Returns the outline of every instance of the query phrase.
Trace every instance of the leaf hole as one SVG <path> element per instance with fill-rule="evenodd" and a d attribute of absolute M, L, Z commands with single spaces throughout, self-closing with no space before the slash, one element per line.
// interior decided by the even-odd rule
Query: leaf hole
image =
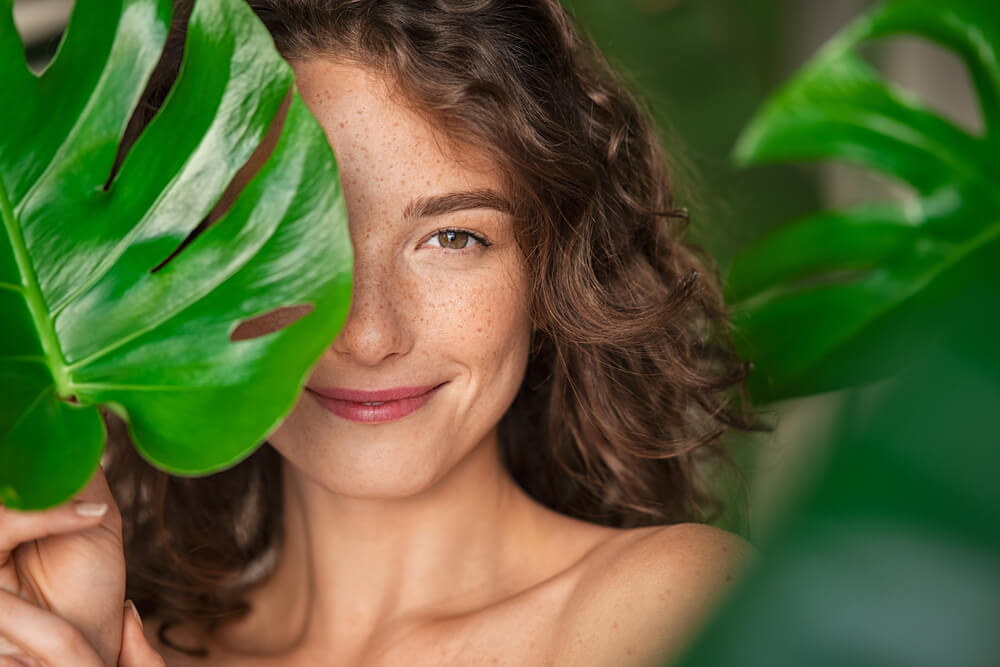
<path fill-rule="evenodd" d="M 825 204 L 832 208 L 849 208 L 855 205 L 875 201 L 889 201 L 898 203 L 904 207 L 917 204 L 919 199 L 917 192 L 909 185 L 873 170 L 845 163 L 831 162 L 820 166 L 820 186 Z"/>
<path fill-rule="evenodd" d="M 171 252 L 165 259 L 151 269 L 149 273 L 154 274 L 160 271 L 167 265 L 207 229 L 211 224 L 211 217 L 202 220 L 181 242 L 176 249 Z"/>
<path fill-rule="evenodd" d="M 73 7 L 73 0 L 15 0 L 13 8 L 14 22 L 24 44 L 26 61 L 30 70 L 36 74 L 44 70 L 52 60 L 62 39 L 68 19 Z"/>
<path fill-rule="evenodd" d="M 125 132 L 120 142 L 113 166 L 103 187 L 104 191 L 108 191 L 128 153 L 162 106 L 178 77 L 186 43 L 187 27 L 195 3 L 174 2 L 171 26 L 161 55 L 150 76 L 126 127 Z"/>
<path fill-rule="evenodd" d="M 245 320 L 238 325 L 230 335 L 230 340 L 234 342 L 249 340 L 262 337 L 288 327 L 310 314 L 315 307 L 311 304 L 302 304 L 277 308 L 264 314 Z"/>
<path fill-rule="evenodd" d="M 292 98 L 291 90 L 283 102 L 261 142 L 244 165 L 236 172 L 211 211 L 164 260 L 151 269 L 150 273 L 156 273 L 166 266 L 203 233 L 226 215 L 236 202 L 240 194 L 267 162 L 278 143 Z"/>
<path fill-rule="evenodd" d="M 980 104 L 966 64 L 956 53 L 924 38 L 909 36 L 897 36 L 878 40 L 862 49 L 861 54 L 882 72 L 888 81 L 904 89 L 909 95 L 972 135 L 983 136 L 985 132 L 985 125 Z"/>

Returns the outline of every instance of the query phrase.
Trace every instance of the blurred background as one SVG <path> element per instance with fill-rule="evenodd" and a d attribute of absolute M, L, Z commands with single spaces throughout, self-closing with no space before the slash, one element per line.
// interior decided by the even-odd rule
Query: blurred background
<path fill-rule="evenodd" d="M 759 105 L 827 40 L 869 6 L 870 0 L 613 0 L 563 0 L 621 73 L 640 91 L 663 129 L 664 142 L 672 158 L 680 203 L 692 209 L 692 237 L 716 257 L 723 276 L 738 251 L 773 228 L 814 210 L 886 197 L 905 198 L 908 193 L 864 171 L 833 165 L 806 165 L 735 169 L 729 157 L 738 135 Z M 810 479 L 807 471 L 820 457 L 843 397 L 839 392 L 767 406 L 776 431 L 766 436 L 736 438 L 731 444 L 733 457 L 745 472 L 749 487 L 751 514 L 736 512 L 720 520 L 722 526 L 756 538 L 766 534 L 781 501 Z M 881 43 L 867 55 L 887 76 L 966 128 L 978 129 L 982 126 L 966 71 L 953 54 L 915 38 L 897 38 Z M 15 17 L 32 67 L 40 71 L 55 52 L 73 0 L 14 0 Z"/>

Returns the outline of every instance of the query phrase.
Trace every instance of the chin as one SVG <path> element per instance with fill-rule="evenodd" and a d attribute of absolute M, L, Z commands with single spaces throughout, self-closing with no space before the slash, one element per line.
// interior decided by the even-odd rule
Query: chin
<path fill-rule="evenodd" d="M 411 431 L 406 438 L 379 428 L 379 432 L 338 434 L 327 431 L 320 437 L 312 437 L 287 423 L 272 435 L 270 443 L 294 469 L 295 473 L 332 493 L 351 498 L 377 500 L 403 499 L 425 492 L 446 475 L 476 444 L 471 443 L 466 447 L 446 438 Z M 431 443 L 445 443 L 439 447 Z"/>
<path fill-rule="evenodd" d="M 299 467 L 297 471 L 328 491 L 339 496 L 361 500 L 400 500 L 417 496 L 433 487 L 443 475 L 437 470 L 426 466 L 418 469 L 402 470 L 395 468 L 388 470 L 383 466 L 374 465 L 370 466 L 341 467 L 331 470 L 317 470 L 315 466 L 306 471 Z"/>

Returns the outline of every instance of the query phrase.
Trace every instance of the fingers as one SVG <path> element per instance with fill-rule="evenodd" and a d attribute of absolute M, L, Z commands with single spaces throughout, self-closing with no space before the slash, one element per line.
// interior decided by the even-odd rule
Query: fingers
<path fill-rule="evenodd" d="M 108 504 L 111 509 L 105 516 L 101 523 L 113 531 L 120 531 L 121 519 L 116 501 L 113 496 L 102 467 L 98 466 L 93 476 L 80 492 L 75 496 L 73 500 L 98 504 Z"/>
<path fill-rule="evenodd" d="M 72 501 L 51 509 L 38 511 L 18 511 L 0 505 L 0 567 L 6 563 L 12 551 L 20 544 L 54 535 L 80 531 L 103 523 L 113 532 L 120 532 L 120 515 L 102 470 L 99 466 L 91 479 Z"/>
<path fill-rule="evenodd" d="M 0 667 L 41 667 L 39 662 L 10 641 L 0 637 Z"/>
<path fill-rule="evenodd" d="M 20 544 L 43 538 L 52 535 L 78 531 L 101 523 L 109 509 L 109 503 L 79 500 L 48 510 L 23 512 L 0 506 L 0 566 L 5 563 L 14 549 Z"/>
<path fill-rule="evenodd" d="M 0 642 L 0 655 L 8 656 L 29 664 L 50 665 L 72 665 L 82 667 L 102 667 L 102 660 L 84 637 L 82 633 L 65 620 L 32 604 L 9 592 L 0 590 L 0 636 L 6 641 Z"/>
<path fill-rule="evenodd" d="M 98 466 L 90 480 L 76 496 L 77 499 L 95 502 L 114 503 L 114 499 L 107 481 L 102 467 Z"/>
<path fill-rule="evenodd" d="M 133 603 L 129 599 L 125 605 L 123 617 L 122 644 L 119 658 L 118 667 L 165 667 L 165 662 L 161 655 L 156 652 L 149 643 L 144 634 L 140 617 Z"/>

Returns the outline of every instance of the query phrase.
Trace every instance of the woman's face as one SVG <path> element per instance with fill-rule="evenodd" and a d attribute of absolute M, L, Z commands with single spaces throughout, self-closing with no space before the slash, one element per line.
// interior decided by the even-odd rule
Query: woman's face
<path fill-rule="evenodd" d="M 325 129 L 338 160 L 354 251 L 354 290 L 350 313 L 344 328 L 315 367 L 293 412 L 270 438 L 272 445 L 308 476 L 335 492 L 357 497 L 399 497 L 419 492 L 436 482 L 485 439 L 490 438 L 521 384 L 527 361 L 531 327 L 527 307 L 527 281 L 509 214 L 505 213 L 500 178 L 490 160 L 475 148 L 450 146 L 430 124 L 392 95 L 385 80 L 363 68 L 311 59 L 293 65 L 301 95 Z"/>

